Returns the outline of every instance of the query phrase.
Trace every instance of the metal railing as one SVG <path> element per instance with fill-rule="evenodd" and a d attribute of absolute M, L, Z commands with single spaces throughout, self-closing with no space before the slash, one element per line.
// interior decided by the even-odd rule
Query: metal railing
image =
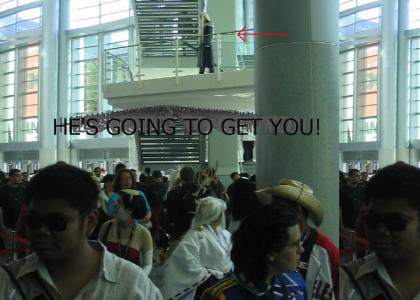
<path fill-rule="evenodd" d="M 155 42 L 146 42 L 138 44 L 126 46 L 116 47 L 104 50 L 103 69 L 103 80 L 104 84 L 117 83 L 131 81 L 138 81 L 140 86 L 142 80 L 172 77 L 175 78 L 177 84 L 179 84 L 179 78 L 188 75 L 195 75 L 199 73 L 200 45 L 198 48 L 178 38 L 171 41 L 163 43 Z M 237 37 L 235 32 L 226 32 L 228 33 L 215 34 L 211 44 L 215 77 L 220 81 L 223 72 L 253 68 L 254 56 L 254 44 L 252 39 L 244 42 Z M 142 55 L 145 49 L 149 50 L 147 56 Z M 152 48 L 154 56 L 150 55 Z"/>

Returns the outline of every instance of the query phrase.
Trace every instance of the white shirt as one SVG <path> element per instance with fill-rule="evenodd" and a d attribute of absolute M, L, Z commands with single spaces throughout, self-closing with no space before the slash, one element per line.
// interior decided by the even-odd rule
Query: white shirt
<path fill-rule="evenodd" d="M 89 241 L 89 244 L 103 253 L 99 277 L 83 287 L 74 298 L 74 300 L 91 300 L 95 299 L 118 300 L 163 300 L 161 293 L 153 284 L 144 272 L 140 267 L 117 256 L 107 251 L 105 246 L 96 241 Z M 34 252 L 26 257 L 22 262 L 17 275 L 17 279 L 27 274 L 38 270 L 40 276 L 48 290 L 55 300 L 62 300 L 63 298 L 55 286 L 50 274 L 45 266 Z M 23 300 L 19 293 L 14 297 L 10 297 L 15 288 L 9 277 L 3 268 L 0 268 L 0 299 L 6 299 Z M 31 299 L 37 296 L 36 291 L 31 291 Z"/>
<path fill-rule="evenodd" d="M 244 135 L 241 135 L 241 140 L 244 141 L 255 141 L 256 137 L 254 133 L 254 130 L 252 126 L 250 129 L 245 132 L 248 134 Z"/>
<path fill-rule="evenodd" d="M 233 268 L 233 264 L 230 259 L 230 252 L 231 248 L 230 233 L 220 227 L 216 230 L 211 229 L 210 225 L 204 225 L 201 230 L 193 229 L 187 232 L 179 244 L 169 258 L 165 267 L 164 282 L 162 289 L 162 293 L 166 299 L 179 299 L 191 292 L 190 298 L 194 298 L 195 289 L 212 275 L 220 279 Z"/>
<path fill-rule="evenodd" d="M 381 281 L 382 281 L 391 295 L 393 299 L 398 300 L 403 300 L 400 294 L 393 283 L 391 277 L 382 263 L 374 253 L 373 253 L 364 258 L 364 262 L 358 269 L 354 277 L 356 280 L 365 275 L 372 272 L 377 271 Z M 356 288 L 351 281 L 346 272 L 340 269 L 339 278 L 339 298 L 345 300 L 362 300 Z M 369 282 L 364 282 L 362 289 L 368 298 L 369 299 L 378 295 L 381 291 L 377 289 L 377 285 Z M 419 291 L 415 297 L 411 300 L 420 300 L 420 292 Z"/>

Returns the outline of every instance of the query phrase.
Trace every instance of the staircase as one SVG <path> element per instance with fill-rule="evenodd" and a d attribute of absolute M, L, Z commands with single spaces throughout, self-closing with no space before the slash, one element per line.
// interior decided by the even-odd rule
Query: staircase
<path fill-rule="evenodd" d="M 179 54 L 183 56 L 197 56 L 199 44 L 199 20 L 198 16 L 200 9 L 200 0 L 132 0 L 137 22 L 137 29 L 142 47 L 142 53 L 143 57 L 170 57 L 175 55 L 175 39 L 179 37 Z"/>

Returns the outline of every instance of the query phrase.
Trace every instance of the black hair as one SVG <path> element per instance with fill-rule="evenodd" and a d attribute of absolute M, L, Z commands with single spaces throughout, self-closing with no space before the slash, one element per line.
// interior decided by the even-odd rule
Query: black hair
<path fill-rule="evenodd" d="M 146 183 L 148 178 L 146 174 L 142 173 L 141 173 L 139 177 L 140 184 L 141 183 Z"/>
<path fill-rule="evenodd" d="M 239 173 L 237 172 L 233 172 L 230 174 L 230 178 L 233 180 L 235 176 L 235 175 L 239 175 Z"/>
<path fill-rule="evenodd" d="M 346 176 L 347 176 L 343 171 L 339 170 L 339 182 L 343 184 L 344 184 L 346 180 Z"/>
<path fill-rule="evenodd" d="M 231 258 L 237 272 L 244 273 L 253 283 L 260 283 L 268 275 L 269 269 L 269 263 L 267 255 L 274 251 L 282 251 L 289 241 L 290 237 L 288 233 L 289 228 L 298 224 L 298 220 L 296 214 L 293 210 L 286 207 L 279 208 L 273 205 L 264 205 L 243 220 L 239 228 L 232 236 L 233 246 L 231 253 Z"/>
<path fill-rule="evenodd" d="M 244 178 L 240 178 L 232 184 L 229 190 L 230 205 L 230 209 L 233 220 L 242 220 L 252 212 L 259 208 L 261 205 L 257 196 L 255 193 L 256 188 L 255 184 Z"/>
<path fill-rule="evenodd" d="M 248 180 L 250 176 L 249 173 L 240 173 L 240 177 L 247 178 Z"/>
<path fill-rule="evenodd" d="M 348 176 L 350 177 L 359 172 L 361 171 L 357 169 L 350 169 L 348 172 Z"/>
<path fill-rule="evenodd" d="M 115 175 L 113 174 L 109 174 L 105 175 L 102 179 L 102 183 L 110 182 L 114 180 L 115 179 Z"/>
<path fill-rule="evenodd" d="M 119 170 L 115 177 L 114 182 L 114 192 L 118 192 L 122 189 L 121 184 L 121 177 L 122 173 L 129 173 L 132 179 L 132 185 L 130 188 L 130 189 L 134 189 L 136 182 L 134 175 L 129 169 L 122 169 L 120 170 Z"/>
<path fill-rule="evenodd" d="M 0 186 L 6 179 L 6 173 L 0 170 Z"/>
<path fill-rule="evenodd" d="M 140 196 L 136 196 L 130 195 L 122 191 L 118 192 L 118 193 L 125 209 L 127 210 L 131 210 L 132 212 L 132 217 L 135 219 L 143 219 L 146 214 L 146 207 L 144 198 Z"/>
<path fill-rule="evenodd" d="M 56 163 L 42 169 L 31 179 L 26 188 L 26 196 L 29 202 L 29 203 L 35 199 L 45 201 L 53 201 L 58 198 L 64 199 L 72 208 L 78 211 L 81 216 L 85 216 L 91 211 L 97 209 L 99 193 L 99 190 L 97 184 L 88 172 L 77 167 L 63 163 Z"/>
<path fill-rule="evenodd" d="M 420 213 L 420 169 L 402 162 L 398 162 L 381 169 L 370 179 L 366 187 L 366 191 L 368 202 L 372 201 L 373 198 L 380 200 L 382 199 L 399 198 L 406 200 L 409 205 L 419 213 Z"/>
<path fill-rule="evenodd" d="M 256 181 L 256 175 L 255 174 L 249 177 L 249 179 L 250 181 L 255 183 Z"/>
<path fill-rule="evenodd" d="M 117 174 L 120 170 L 125 169 L 126 169 L 126 165 L 123 163 L 118 163 L 115 168 L 114 173 Z"/>
<path fill-rule="evenodd" d="M 18 169 L 10 169 L 8 173 L 8 176 L 11 177 L 17 174 L 17 173 L 21 173 L 22 172 Z"/>
<path fill-rule="evenodd" d="M 155 178 L 162 178 L 162 172 L 159 170 L 154 170 L 152 173 L 152 177 Z"/>
<path fill-rule="evenodd" d="M 94 170 L 95 173 L 97 170 L 102 171 L 102 168 L 100 167 L 95 167 Z"/>
<path fill-rule="evenodd" d="M 194 170 L 191 168 L 193 167 L 185 166 L 180 170 L 180 178 L 185 182 L 193 182 L 194 180 Z"/>
<path fill-rule="evenodd" d="M 208 176 L 211 177 L 215 177 L 216 175 L 216 170 L 213 168 L 208 168 L 207 173 Z"/>
<path fill-rule="evenodd" d="M 145 167 L 145 173 L 149 176 L 150 176 L 151 170 L 148 166 L 146 169 Z"/>

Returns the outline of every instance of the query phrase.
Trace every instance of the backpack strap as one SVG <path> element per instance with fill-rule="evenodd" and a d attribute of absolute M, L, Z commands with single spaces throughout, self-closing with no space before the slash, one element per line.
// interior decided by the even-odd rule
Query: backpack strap
<path fill-rule="evenodd" d="M 345 272 L 348 276 L 351 282 L 352 282 L 361 298 L 363 299 L 361 300 L 367 300 L 367 299 L 363 292 L 362 293 L 362 289 L 358 282 L 355 278 L 350 270 L 347 265 L 342 265 L 341 267 Z"/>
<path fill-rule="evenodd" d="M 16 278 L 12 273 L 12 272 L 7 265 L 2 265 L 1 267 L 3 268 L 8 275 L 13 284 L 16 288 L 23 299 L 23 300 L 27 300 L 27 298 L 24 292 L 23 293 L 23 289 L 19 282 Z"/>
<path fill-rule="evenodd" d="M 377 273 L 376 271 L 373 275 L 378 284 L 379 284 L 389 300 L 393 300 L 393 298 L 390 294 L 388 290 L 379 277 L 378 271 Z"/>
<path fill-rule="evenodd" d="M 54 300 L 54 298 L 51 294 L 47 287 L 40 276 L 38 272 L 34 272 L 33 275 L 46 294 L 48 298 L 49 299 Z"/>
<path fill-rule="evenodd" d="M 54 300 L 55 298 L 53 297 L 37 271 L 32 272 L 25 275 L 18 279 L 15 277 L 18 272 L 20 264 L 19 261 L 14 261 L 6 265 L 1 266 L 6 272 L 12 282 L 19 293 L 23 300 Z M 33 299 L 33 292 L 39 295 Z"/>
<path fill-rule="evenodd" d="M 310 228 L 307 232 L 303 242 L 304 253 L 301 256 L 301 258 L 297 269 L 304 279 L 306 280 L 307 271 L 309 266 L 309 262 L 312 251 L 317 239 L 317 235 L 318 235 L 316 230 L 312 228 Z"/>

